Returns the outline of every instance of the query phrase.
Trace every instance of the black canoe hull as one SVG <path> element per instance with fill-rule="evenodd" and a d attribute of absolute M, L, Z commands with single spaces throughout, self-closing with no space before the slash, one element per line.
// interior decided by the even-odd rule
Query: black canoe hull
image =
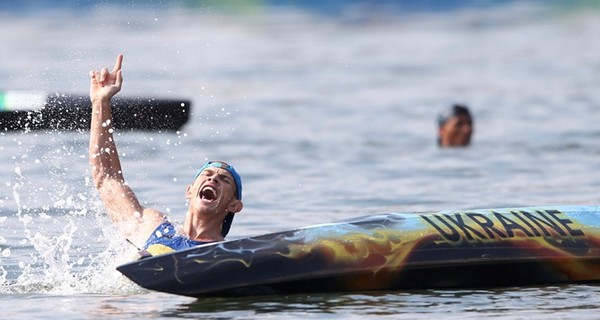
<path fill-rule="evenodd" d="M 89 130 L 91 117 L 91 103 L 88 96 L 65 95 L 49 96 L 43 108 L 28 110 L 0 111 L 0 131 L 56 130 Z M 126 98 L 115 97 L 112 102 L 113 123 L 114 129 L 144 131 L 176 131 L 181 129 L 189 119 L 190 114 L 191 102 L 187 100 L 175 99 L 137 98 Z"/>
<path fill-rule="evenodd" d="M 600 281 L 600 208 L 595 206 L 577 207 L 557 207 L 513 208 L 404 214 L 385 214 L 207 245 L 144 259 L 120 266 L 118 270 L 133 281 L 147 289 L 193 297 L 307 293 L 446 288 L 474 288 L 588 282 Z"/>

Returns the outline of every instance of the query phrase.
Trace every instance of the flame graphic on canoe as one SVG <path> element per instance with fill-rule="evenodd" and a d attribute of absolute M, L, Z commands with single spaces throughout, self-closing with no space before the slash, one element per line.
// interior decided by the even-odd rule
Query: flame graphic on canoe
<path fill-rule="evenodd" d="M 380 290 L 489 287 L 600 281 L 600 207 L 574 207 L 537 207 L 415 213 L 383 214 L 212 244 L 148 258 L 119 267 L 119 271 L 145 288 L 189 296 L 227 296 L 368 290 Z"/>

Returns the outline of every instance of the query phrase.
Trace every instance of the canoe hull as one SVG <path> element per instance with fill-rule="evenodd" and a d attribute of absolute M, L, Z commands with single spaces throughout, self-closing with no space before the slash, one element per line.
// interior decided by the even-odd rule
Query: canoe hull
<path fill-rule="evenodd" d="M 23 108 L 16 110 L 6 110 L 0 111 L 0 131 L 8 131 L 53 130 L 89 130 L 91 118 L 91 103 L 88 96 L 64 95 L 48 96 L 42 107 Z M 175 131 L 181 129 L 189 118 L 191 102 L 187 100 L 176 99 L 136 98 L 116 97 L 112 100 L 113 122 L 114 129 L 144 131 Z"/>
<path fill-rule="evenodd" d="M 600 279 L 600 216 L 599 207 L 537 207 L 375 215 L 334 223 L 206 245 L 169 254 L 143 259 L 116 268 L 133 281 L 147 289 L 194 297 L 358 291 L 447 288 L 474 288 L 584 282 L 594 282 Z"/>

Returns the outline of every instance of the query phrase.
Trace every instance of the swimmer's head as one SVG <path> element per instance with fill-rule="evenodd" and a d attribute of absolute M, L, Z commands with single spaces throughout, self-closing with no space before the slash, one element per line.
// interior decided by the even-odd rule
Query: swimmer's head
<path fill-rule="evenodd" d="M 212 167 L 223 169 L 229 172 L 233 178 L 236 188 L 235 196 L 238 200 L 242 200 L 242 184 L 240 176 L 234 168 L 234 167 L 222 161 L 207 161 L 198 171 L 194 178 L 194 182 L 198 176 L 206 169 Z M 226 237 L 230 229 L 235 213 L 229 212 L 224 219 L 221 228 L 221 233 L 223 237 Z"/>
<path fill-rule="evenodd" d="M 442 147 L 464 146 L 469 145 L 473 130 L 473 123 L 471 114 L 467 106 L 459 104 L 454 104 L 449 108 L 441 112 L 438 116 L 438 145 Z"/>
<path fill-rule="evenodd" d="M 216 160 L 218 161 L 209 161 L 204 164 L 198 171 L 194 178 L 194 180 L 206 169 L 210 167 L 214 167 L 224 169 L 230 173 L 235 183 L 236 191 L 235 195 L 238 200 L 242 200 L 242 185 L 241 176 L 237 172 L 234 167 L 230 165 L 225 162 Z"/>

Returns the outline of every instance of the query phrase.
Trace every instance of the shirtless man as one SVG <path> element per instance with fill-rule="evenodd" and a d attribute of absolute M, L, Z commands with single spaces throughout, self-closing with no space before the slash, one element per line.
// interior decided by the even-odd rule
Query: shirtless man
<path fill-rule="evenodd" d="M 138 247 L 142 246 L 144 255 L 155 255 L 191 247 L 210 242 L 223 241 L 230 227 L 234 214 L 242 210 L 242 186 L 240 177 L 232 166 L 220 161 L 209 161 L 201 167 L 191 184 L 186 187 L 185 195 L 189 202 L 183 228 L 177 231 L 164 214 L 155 209 L 143 207 L 130 187 L 125 181 L 113 135 L 111 105 L 111 98 L 120 91 L 123 80 L 121 68 L 124 55 L 119 54 L 112 72 L 105 68 L 98 71 L 90 70 L 90 97 L 92 104 L 92 113 L 90 133 L 89 158 L 94 182 L 110 218 L 118 227 L 123 236 Z"/>

